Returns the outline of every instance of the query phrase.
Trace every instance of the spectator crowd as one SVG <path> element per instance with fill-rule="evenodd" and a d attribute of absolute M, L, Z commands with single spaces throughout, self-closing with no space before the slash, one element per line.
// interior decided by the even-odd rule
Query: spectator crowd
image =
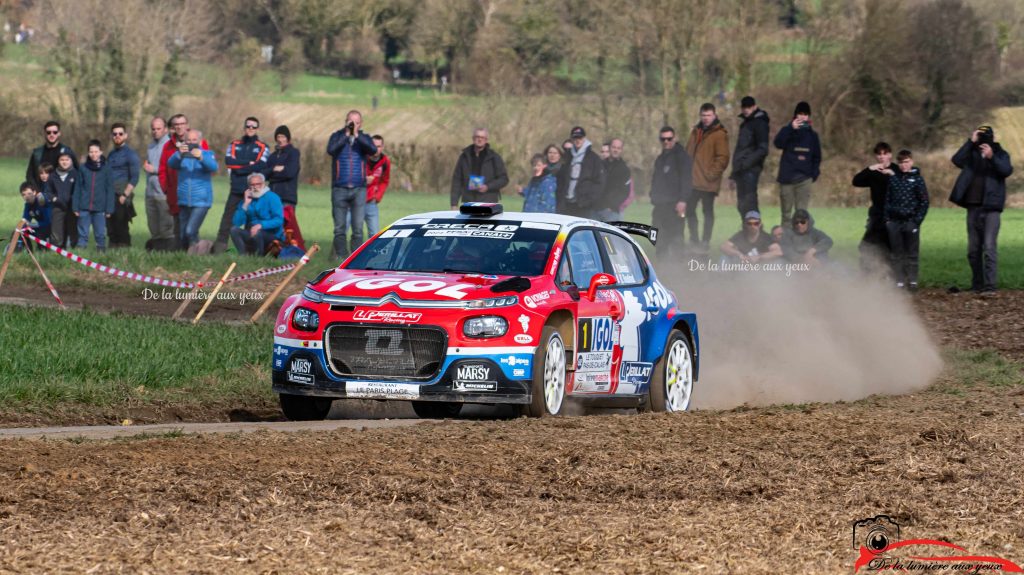
<path fill-rule="evenodd" d="M 97 249 L 131 247 L 135 192 L 141 184 L 150 237 L 146 249 L 223 253 L 231 242 L 239 254 L 297 256 L 306 248 L 296 215 L 301 158 L 287 125 L 276 128 L 272 144 L 259 139 L 260 121 L 254 117 L 244 119 L 241 136 L 228 144 L 221 161 L 183 113 L 168 118 L 153 117 L 144 160 L 129 144 L 125 124 L 111 124 L 109 147 L 94 138 L 81 159 L 61 139 L 61 125 L 54 120 L 44 124 L 44 143 L 32 151 L 21 193 L 25 203 L 23 216 L 36 234 L 61 247 L 87 247 L 91 231 Z M 771 138 L 770 117 L 750 95 L 740 101 L 739 126 L 734 148 L 713 104 L 704 103 L 684 143 L 670 125 L 657 132 L 661 150 L 652 167 L 649 188 L 652 225 L 659 229 L 656 257 L 677 258 L 686 253 L 708 255 L 715 221 L 714 205 L 724 181 L 735 193 L 741 229 L 718 247 L 727 261 L 750 263 L 780 259 L 813 267 L 828 264 L 832 240 L 808 212 L 823 158 L 809 103 L 798 102 L 790 119 Z M 583 126 L 574 126 L 561 146 L 552 143 L 530 158 L 530 181 L 516 188 L 525 211 L 558 213 L 609 222 L 618 221 L 637 195 L 634 178 L 624 158 L 625 140 L 615 137 L 595 146 Z M 890 277 L 898 288 L 914 291 L 918 286 L 920 231 L 929 209 L 928 189 L 909 149 L 894 154 L 890 145 L 880 141 L 873 149 L 874 161 L 853 177 L 852 186 L 871 189 L 868 218 L 859 248 L 863 272 Z M 379 206 L 390 183 L 391 164 L 381 136 L 364 133 L 362 113 L 352 109 L 341 128 L 330 135 L 325 152 L 331 157 L 332 257 L 342 260 L 380 230 Z M 1013 173 L 1010 159 L 988 124 L 976 128 L 951 159 L 960 172 L 949 200 L 967 210 L 968 260 L 972 274 L 971 290 L 993 294 L 997 285 L 997 238 L 1006 197 L 1005 180 Z M 510 181 L 503 157 L 491 147 L 489 130 L 479 126 L 456 160 L 451 179 L 450 205 L 453 210 L 462 202 L 498 202 Z M 759 180 L 772 146 L 780 152 L 777 177 L 781 222 L 765 233 L 759 207 Z M 230 186 L 214 241 L 201 240 L 198 234 L 213 203 L 212 177 L 222 166 L 229 172 Z"/>

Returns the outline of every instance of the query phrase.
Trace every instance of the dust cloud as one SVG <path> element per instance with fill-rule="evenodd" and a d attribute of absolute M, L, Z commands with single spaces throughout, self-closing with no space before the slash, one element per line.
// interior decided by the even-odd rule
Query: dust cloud
<path fill-rule="evenodd" d="M 762 405 L 855 400 L 874 394 L 904 394 L 927 387 L 940 373 L 943 363 L 938 350 L 910 302 L 910 296 L 887 285 L 846 272 L 794 271 L 787 277 L 785 272 L 743 271 L 689 271 L 685 265 L 668 273 L 659 272 L 659 280 L 675 293 L 682 309 L 698 313 L 701 349 L 699 380 L 694 389 L 693 408 L 725 409 L 743 405 Z"/>

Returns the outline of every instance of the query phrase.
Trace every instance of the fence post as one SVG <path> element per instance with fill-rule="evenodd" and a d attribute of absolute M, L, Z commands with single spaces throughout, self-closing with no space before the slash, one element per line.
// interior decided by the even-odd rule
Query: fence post
<path fill-rule="evenodd" d="M 296 266 L 282 282 L 277 287 L 254 314 L 250 320 L 251 323 L 255 323 L 266 311 L 291 280 L 304 266 L 309 260 L 319 249 L 319 244 L 314 244 L 300 260 Z"/>

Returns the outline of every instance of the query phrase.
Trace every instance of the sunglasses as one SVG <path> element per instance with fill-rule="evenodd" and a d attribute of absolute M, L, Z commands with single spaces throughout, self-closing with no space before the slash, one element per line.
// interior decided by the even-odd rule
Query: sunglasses
<path fill-rule="evenodd" d="M 111 135 L 117 137 L 124 136 L 127 134 L 124 132 L 112 132 Z"/>
<path fill-rule="evenodd" d="M 751 220 L 744 223 L 748 226 L 758 226 L 762 223 L 759 220 L 755 221 L 756 220 Z"/>
<path fill-rule="evenodd" d="M 48 135 L 56 135 L 60 133 L 60 131 L 58 130 L 47 130 L 44 132 Z"/>
<path fill-rule="evenodd" d="M 247 125 L 249 124 L 245 125 L 245 129 L 257 129 L 260 127 L 256 125 Z"/>
<path fill-rule="evenodd" d="M 794 225 L 807 225 L 809 221 L 805 220 L 796 220 L 798 221 L 794 221 Z"/>
<path fill-rule="evenodd" d="M 668 142 L 673 140 L 675 138 L 673 137 L 661 137 L 659 138 L 661 142 Z"/>

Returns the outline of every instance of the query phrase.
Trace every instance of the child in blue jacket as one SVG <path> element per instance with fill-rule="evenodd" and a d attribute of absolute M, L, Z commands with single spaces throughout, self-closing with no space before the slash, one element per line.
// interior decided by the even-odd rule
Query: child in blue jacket
<path fill-rule="evenodd" d="M 73 197 L 73 207 L 75 215 L 78 219 L 78 248 L 87 247 L 90 227 L 92 227 L 97 248 L 101 251 L 106 250 L 106 225 L 115 208 L 115 193 L 112 175 L 102 151 L 102 144 L 97 140 L 91 140 L 88 145 L 88 158 L 79 168 L 79 177 L 76 183 L 77 187 Z"/>

